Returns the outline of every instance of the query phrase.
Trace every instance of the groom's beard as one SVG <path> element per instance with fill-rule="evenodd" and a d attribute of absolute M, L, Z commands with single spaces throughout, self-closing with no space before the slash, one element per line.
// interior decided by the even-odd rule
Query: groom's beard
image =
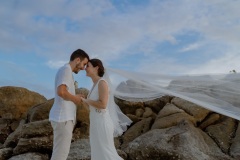
<path fill-rule="evenodd" d="M 79 74 L 77 73 L 81 70 L 79 69 L 74 70 L 76 71 L 72 71 L 76 74 Z"/>
<path fill-rule="evenodd" d="M 77 67 L 75 67 L 73 71 L 75 74 L 79 74 L 77 73 L 81 70 Z"/>

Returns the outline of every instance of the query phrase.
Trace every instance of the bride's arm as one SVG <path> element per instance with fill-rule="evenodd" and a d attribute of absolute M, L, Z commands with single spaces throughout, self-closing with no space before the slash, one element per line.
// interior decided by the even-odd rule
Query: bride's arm
<path fill-rule="evenodd" d="M 88 99 L 86 99 L 82 98 L 83 102 L 87 103 L 87 104 L 92 106 L 98 109 L 105 109 L 107 105 L 108 101 L 108 86 L 106 82 L 102 80 L 101 80 L 98 85 L 99 99 L 96 101 Z"/>

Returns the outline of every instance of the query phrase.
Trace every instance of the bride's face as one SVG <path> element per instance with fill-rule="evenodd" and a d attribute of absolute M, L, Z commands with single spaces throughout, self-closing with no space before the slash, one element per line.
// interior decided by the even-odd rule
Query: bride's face
<path fill-rule="evenodd" d="M 85 68 L 86 72 L 86 76 L 92 77 L 90 76 L 95 75 L 97 74 L 97 67 L 93 67 L 93 66 L 89 61 L 86 66 L 86 70 Z"/>

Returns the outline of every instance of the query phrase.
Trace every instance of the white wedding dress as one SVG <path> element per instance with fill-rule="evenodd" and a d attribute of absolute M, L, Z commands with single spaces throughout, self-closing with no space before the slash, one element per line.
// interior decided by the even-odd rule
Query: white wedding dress
<path fill-rule="evenodd" d="M 109 113 L 108 106 L 104 109 L 97 109 L 93 106 L 89 106 L 90 112 L 90 136 L 91 156 L 91 160 L 123 160 L 118 154 L 114 145 L 114 135 L 113 137 L 114 128 L 112 120 Z M 107 81 L 102 78 L 101 78 L 92 89 L 89 93 L 88 98 L 89 99 L 94 100 L 98 100 L 99 98 L 98 89 L 98 85 L 101 80 Z"/>

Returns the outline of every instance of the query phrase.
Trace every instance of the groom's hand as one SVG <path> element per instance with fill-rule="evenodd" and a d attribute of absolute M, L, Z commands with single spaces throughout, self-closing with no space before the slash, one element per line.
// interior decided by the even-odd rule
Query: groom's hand
<path fill-rule="evenodd" d="M 84 98 L 86 97 L 82 94 L 76 94 L 76 95 L 79 99 Z"/>
<path fill-rule="evenodd" d="M 81 95 L 79 96 L 86 99 L 87 98 L 86 95 L 82 94 L 78 94 Z"/>

